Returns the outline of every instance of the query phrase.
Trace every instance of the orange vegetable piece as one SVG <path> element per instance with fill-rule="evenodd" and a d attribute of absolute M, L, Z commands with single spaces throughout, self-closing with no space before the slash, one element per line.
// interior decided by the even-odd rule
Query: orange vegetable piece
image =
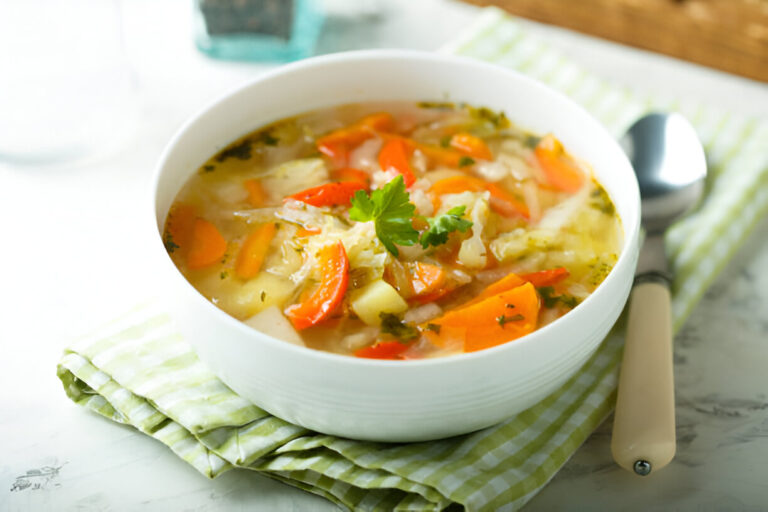
<path fill-rule="evenodd" d="M 556 267 L 556 268 L 544 270 L 527 274 L 521 275 L 520 278 L 533 284 L 536 288 L 554 285 L 566 278 L 571 274 L 563 267 Z"/>
<path fill-rule="evenodd" d="M 493 183 L 486 182 L 478 178 L 466 175 L 454 176 L 435 182 L 429 190 L 433 195 L 433 204 L 436 211 L 440 205 L 440 196 L 447 194 L 452 194 L 467 191 L 477 192 L 486 190 L 490 192 L 490 205 L 492 209 L 501 215 L 509 217 L 519 215 L 527 219 L 531 216 L 530 215 L 527 205 L 499 186 Z"/>
<path fill-rule="evenodd" d="M 530 282 L 470 305 L 449 312 L 439 318 L 428 322 L 439 326 L 439 333 L 429 329 L 423 331 L 430 341 L 439 346 L 445 346 L 454 337 L 464 338 L 464 352 L 471 352 L 499 345 L 521 337 L 534 331 L 538 323 L 539 299 L 534 287 Z"/>
<path fill-rule="evenodd" d="M 520 286 L 526 283 L 526 280 L 519 276 L 513 273 L 509 273 L 509 274 L 485 288 L 482 292 L 463 306 L 463 307 L 480 302 L 490 297 L 492 297 Z"/>
<path fill-rule="evenodd" d="M 394 119 L 391 114 L 384 112 L 369 115 L 346 127 L 331 132 L 317 139 L 316 144 L 318 150 L 333 160 L 334 164 L 340 166 L 346 164 L 350 151 L 369 138 L 373 137 L 377 131 L 387 131 L 394 128 Z"/>
<path fill-rule="evenodd" d="M 457 151 L 451 149 L 420 143 L 414 143 L 415 147 L 421 151 L 433 165 L 441 165 L 458 169 L 461 158 L 463 155 Z"/>
<path fill-rule="evenodd" d="M 362 358 L 379 359 L 399 359 L 401 354 L 405 352 L 409 348 L 410 344 L 401 343 L 397 341 L 387 341 L 385 342 L 378 342 L 374 345 L 362 348 L 354 352 L 354 356 Z"/>
<path fill-rule="evenodd" d="M 386 171 L 391 168 L 403 176 L 405 186 L 409 187 L 416 179 L 410 164 L 410 152 L 407 143 L 401 138 L 392 138 L 385 143 L 380 152 L 378 159 L 381 170 Z"/>
<path fill-rule="evenodd" d="M 549 184 L 563 191 L 570 193 L 574 193 L 580 189 L 584 181 L 584 175 L 572 160 L 566 154 L 562 145 L 555 137 L 550 134 L 542 138 L 537 145 L 534 152 L 540 166 Z"/>
<path fill-rule="evenodd" d="M 317 228 L 312 228 L 300 227 L 297 231 L 295 236 L 298 237 L 305 237 L 321 233 L 321 229 Z"/>
<path fill-rule="evenodd" d="M 302 330 L 317 324 L 329 317 L 342 301 L 348 285 L 348 279 L 349 261 L 342 243 L 339 242 L 333 245 L 327 245 L 321 249 L 318 257 L 320 268 L 321 281 L 317 289 L 308 297 L 298 304 L 294 304 L 286 308 L 284 312 L 297 330 Z"/>
<path fill-rule="evenodd" d="M 175 203 L 170 209 L 166 226 L 166 231 L 171 237 L 174 244 L 183 250 L 188 249 L 191 243 L 194 224 L 197 217 L 197 208 L 193 205 L 182 203 Z"/>
<path fill-rule="evenodd" d="M 369 174 L 361 170 L 353 168 L 347 167 L 332 171 L 331 176 L 334 181 L 343 182 L 359 182 L 364 184 L 367 190 L 370 184 L 371 178 Z"/>
<path fill-rule="evenodd" d="M 485 160 L 492 160 L 493 158 L 492 154 L 486 143 L 480 138 L 465 132 L 461 132 L 452 136 L 450 140 L 450 146 L 464 154 L 473 158 Z"/>
<path fill-rule="evenodd" d="M 418 296 L 422 296 L 427 294 L 431 294 L 438 290 L 445 282 L 446 278 L 446 272 L 441 266 L 420 262 L 416 262 L 408 265 L 411 277 L 411 284 L 414 294 Z"/>
<path fill-rule="evenodd" d="M 187 265 L 191 270 L 200 269 L 211 265 L 217 262 L 224 256 L 227 247 L 227 243 L 216 227 L 210 222 L 201 218 L 196 218 L 193 225 L 191 241 L 189 251 L 187 254 Z"/>
<path fill-rule="evenodd" d="M 244 182 L 245 187 L 248 192 L 248 202 L 255 208 L 263 207 L 266 203 L 268 197 L 259 179 L 249 179 Z"/>
<path fill-rule="evenodd" d="M 365 184 L 357 181 L 350 181 L 338 183 L 330 183 L 310 188 L 287 197 L 317 207 L 343 205 L 349 205 L 354 194 L 359 190 L 363 190 L 367 188 Z"/>
<path fill-rule="evenodd" d="M 262 225 L 252 232 L 246 239 L 238 254 L 235 266 L 235 272 L 238 277 L 242 279 L 250 279 L 256 276 L 259 272 L 266 256 L 271 242 L 276 232 L 276 226 L 273 222 Z"/>

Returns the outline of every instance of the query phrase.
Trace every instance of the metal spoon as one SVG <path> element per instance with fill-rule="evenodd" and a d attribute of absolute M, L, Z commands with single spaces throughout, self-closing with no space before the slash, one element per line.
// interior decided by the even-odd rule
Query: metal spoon
<path fill-rule="evenodd" d="M 614 460 L 622 467 L 639 475 L 645 476 L 666 466 L 674 456 L 676 448 L 670 300 L 670 286 L 672 278 L 665 255 L 663 234 L 671 224 L 695 206 L 703 193 L 706 163 L 703 149 L 694 129 L 684 117 L 678 114 L 651 113 L 633 124 L 621 142 L 633 165 L 639 183 L 642 210 L 641 221 L 646 234 L 640 253 L 630 303 L 626 340 L 620 375 L 611 447 Z"/>

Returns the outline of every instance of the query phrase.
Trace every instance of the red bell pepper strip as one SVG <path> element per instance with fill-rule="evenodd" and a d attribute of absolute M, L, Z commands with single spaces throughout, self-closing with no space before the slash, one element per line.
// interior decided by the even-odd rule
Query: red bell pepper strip
<path fill-rule="evenodd" d="M 328 245 L 322 248 L 318 256 L 320 268 L 321 281 L 317 289 L 302 302 L 289 306 L 284 312 L 297 330 L 301 330 L 315 325 L 328 318 L 336 309 L 342 301 L 348 285 L 349 261 L 342 242 L 332 245 Z"/>
<path fill-rule="evenodd" d="M 379 342 L 371 346 L 365 347 L 354 352 L 355 357 L 374 359 L 399 359 L 401 354 L 405 352 L 409 348 L 410 344 L 406 344 L 395 341 L 387 341 L 385 342 Z"/>
<path fill-rule="evenodd" d="M 349 205 L 352 198 L 358 190 L 364 190 L 367 188 L 365 184 L 355 181 L 349 181 L 338 183 L 330 183 L 310 188 L 287 197 L 288 198 L 300 201 L 315 207 L 332 206 L 340 205 L 344 206 Z"/>
<path fill-rule="evenodd" d="M 371 178 L 369 174 L 361 170 L 348 167 L 343 168 L 332 171 L 331 176 L 334 181 L 343 182 L 356 182 L 363 183 L 367 189 L 370 184 Z"/>
<path fill-rule="evenodd" d="M 537 288 L 541 287 L 550 286 L 556 284 L 569 276 L 569 272 L 563 267 L 556 267 L 556 268 L 539 271 L 519 276 L 523 280 L 530 282 Z"/>
<path fill-rule="evenodd" d="M 392 138 L 385 143 L 380 152 L 378 158 L 381 169 L 385 171 L 391 168 L 403 176 L 405 186 L 409 187 L 416 179 L 409 161 L 410 155 L 408 144 L 402 138 Z"/>

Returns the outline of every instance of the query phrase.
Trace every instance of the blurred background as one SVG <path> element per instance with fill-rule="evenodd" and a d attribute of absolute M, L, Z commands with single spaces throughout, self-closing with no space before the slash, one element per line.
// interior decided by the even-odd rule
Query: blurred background
<path fill-rule="evenodd" d="M 687 94 L 691 88 L 688 65 L 674 60 L 681 72 L 655 76 L 652 70 L 637 83 L 636 60 L 616 57 L 610 45 L 592 37 L 577 36 L 574 31 L 650 50 L 758 80 L 768 80 L 768 4 L 763 0 L 584 0 L 577 2 L 558 0 L 146 0 L 3 0 L 0 4 L 0 150 L 0 162 L 27 165 L 55 164 L 103 154 L 125 145 L 146 109 L 169 109 L 173 105 L 197 105 L 254 74 L 284 62 L 321 54 L 364 48 L 393 47 L 434 50 L 458 36 L 479 10 L 475 5 L 495 5 L 528 19 L 528 28 L 545 33 L 550 40 L 592 70 L 620 81 L 626 76 L 627 85 Z M 725 108 L 750 109 L 736 98 L 719 97 Z"/>

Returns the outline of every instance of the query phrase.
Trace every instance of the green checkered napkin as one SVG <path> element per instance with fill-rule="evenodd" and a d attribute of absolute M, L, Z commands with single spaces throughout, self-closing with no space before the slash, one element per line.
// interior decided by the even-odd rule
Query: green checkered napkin
<path fill-rule="evenodd" d="M 115 421 L 128 424 L 168 445 L 176 454 L 210 478 L 236 467 L 250 469 L 320 495 L 349 509 L 440 510 L 455 502 L 471 510 L 516 510 L 539 491 L 612 410 L 622 339 L 614 333 L 575 377 L 544 401 L 499 425 L 475 433 L 444 440 L 411 444 L 386 444 L 352 441 L 314 433 L 273 417 L 232 392 L 206 369 L 179 335 L 161 306 L 149 305 L 137 309 L 72 346 L 65 354 L 57 370 L 70 399 Z M 705 290 L 758 219 L 768 210 L 768 123 L 680 101 L 647 97 L 614 87 L 589 74 L 523 31 L 519 24 L 495 9 L 484 11 L 465 37 L 451 47 L 453 52 L 515 68 L 560 89 L 584 106 L 618 136 L 633 120 L 649 109 L 678 110 L 694 123 L 707 150 L 711 175 L 708 195 L 701 209 L 675 226 L 667 235 L 669 253 L 676 276 L 673 300 L 674 326 L 679 327 Z"/>

